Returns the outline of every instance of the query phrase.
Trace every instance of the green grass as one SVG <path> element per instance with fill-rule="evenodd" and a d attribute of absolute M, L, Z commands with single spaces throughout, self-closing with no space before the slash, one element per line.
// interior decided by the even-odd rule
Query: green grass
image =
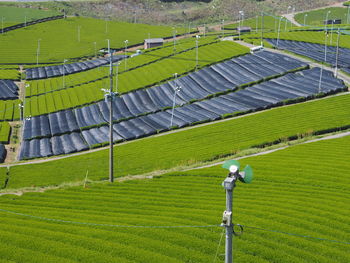
<path fill-rule="evenodd" d="M 11 128 L 8 122 L 1 122 L 0 125 L 0 143 L 7 144 L 9 142 L 10 132 L 11 132 Z"/>
<path fill-rule="evenodd" d="M 349 105 L 350 101 L 350 95 L 343 95 L 310 102 L 293 105 L 286 107 L 278 108 L 238 118 L 178 132 L 157 137 L 150 137 L 125 144 L 115 146 L 115 170 L 116 176 L 124 176 L 130 174 L 141 174 L 153 171 L 214 160 L 252 147 L 278 141 L 285 141 L 288 137 L 309 134 L 322 130 L 331 130 L 335 128 L 350 125 L 349 117 L 350 111 Z M 35 185 L 39 186 L 79 180 L 83 179 L 87 169 L 91 179 L 98 180 L 107 178 L 108 172 L 108 150 L 102 150 L 97 152 L 44 163 L 11 167 L 12 175 L 9 187 L 14 188 Z M 0 172 L 4 173 L 4 167 Z"/>
<path fill-rule="evenodd" d="M 234 222 L 242 225 L 342 241 L 349 242 L 350 207 L 348 207 L 350 179 L 347 175 L 350 168 L 348 160 L 350 148 L 344 146 L 350 144 L 350 137 L 301 145 L 266 155 L 244 159 L 241 164 L 249 163 L 254 168 L 255 178 L 251 185 L 238 184 L 234 192 L 234 205 L 233 214 Z M 0 196 L 1 209 L 47 218 L 91 223 L 121 225 L 168 226 L 215 225 L 220 224 L 225 204 L 225 193 L 221 185 L 228 172 L 217 165 L 216 167 L 172 174 L 150 180 L 134 180 L 121 183 L 92 185 L 88 188 L 76 187 L 50 191 L 43 193 L 28 193 L 20 197 L 14 196 Z M 213 262 L 218 247 L 219 255 L 216 262 L 223 262 L 224 241 L 218 246 L 222 231 L 221 227 L 205 228 L 131 228 L 116 228 L 109 226 L 92 226 L 43 220 L 0 211 L 1 259 L 10 262 L 115 262 L 122 263 L 135 262 L 170 263 L 191 262 L 202 263 Z M 283 262 L 287 263 L 302 262 L 318 263 L 339 262 L 350 262 L 349 245 L 259 230 L 245 227 L 243 236 L 234 237 L 234 262 Z"/>
<path fill-rule="evenodd" d="M 350 1 L 345 2 L 343 3 L 345 7 L 346 6 L 350 6 Z"/>
<path fill-rule="evenodd" d="M 7 26 L 16 24 L 25 23 L 25 16 L 27 22 L 47 17 L 56 16 L 62 14 L 55 11 L 47 10 L 42 10 L 31 8 L 23 8 L 15 7 L 0 5 L 0 16 L 4 18 L 4 26 Z"/>
<path fill-rule="evenodd" d="M 142 55 L 134 57 L 128 59 L 127 64 L 127 71 L 128 71 L 165 59 L 172 57 L 180 53 L 185 52 L 189 49 L 193 49 L 196 47 L 194 38 L 186 38 L 176 42 L 174 53 L 174 48 L 173 41 L 167 43 L 161 48 L 155 48 L 142 51 Z M 109 75 L 109 67 L 100 67 L 97 68 L 65 76 L 65 87 L 70 87 L 97 80 L 103 78 L 107 78 Z M 31 96 L 56 90 L 63 89 L 63 77 L 56 77 L 52 78 L 32 81 L 28 81 L 29 87 L 26 91 L 26 96 Z M 211 37 L 200 39 L 199 47 L 207 45 L 211 43 L 218 42 L 215 38 Z M 125 63 L 123 62 L 119 69 L 119 74 L 125 74 Z M 114 72 L 115 74 L 115 67 Z"/>
<path fill-rule="evenodd" d="M 106 31 L 106 21 L 90 18 L 77 17 L 57 20 L 43 23 L 20 29 L 6 33 L 0 36 L 0 63 L 36 63 L 38 40 L 41 39 L 40 46 L 39 63 L 58 62 L 62 63 L 64 59 L 68 59 L 87 56 L 93 56 L 95 53 L 94 41 L 98 50 L 107 47 L 107 43 L 106 39 L 110 39 L 112 48 L 123 48 L 125 39 L 129 41 L 129 46 L 142 43 L 149 33 L 155 37 L 162 37 L 171 36 L 173 31 L 172 27 L 160 26 L 156 26 L 109 21 L 107 23 L 107 34 Z M 78 40 L 78 29 L 80 26 L 80 43 Z M 182 33 L 185 29 L 177 28 L 178 33 Z"/>
<path fill-rule="evenodd" d="M 43 91 L 58 90 L 43 95 L 26 98 L 27 107 L 25 112 L 26 116 L 34 116 L 91 103 L 102 100 L 104 95 L 100 88 L 109 88 L 109 79 L 102 80 L 67 89 L 62 89 L 63 83 L 62 78 L 55 78 L 54 80 L 34 81 L 30 83 L 30 92 L 26 92 L 26 96 L 39 93 Z M 158 84 L 160 82 L 172 79 L 175 72 L 180 75 L 194 70 L 196 65 L 196 49 L 191 49 L 189 51 L 175 55 L 145 66 L 120 74 L 118 80 L 118 90 L 122 93 Z M 223 60 L 249 52 L 249 49 L 233 42 L 224 41 L 203 46 L 198 49 L 199 57 L 199 67 L 204 67 Z M 129 60 L 126 62 L 135 65 L 133 60 L 144 59 L 140 56 Z M 70 100 L 64 100 L 66 104 L 59 103 L 63 97 L 68 97 Z M 125 63 L 120 64 L 120 71 L 125 70 Z M 69 77 L 74 79 L 74 74 Z M 44 83 L 38 85 L 35 83 Z M 53 105 L 50 103 L 54 101 Z"/>
<path fill-rule="evenodd" d="M 5 101 L 0 101 L 0 121 L 6 120 L 7 121 L 18 120 L 20 116 L 19 115 L 19 108 L 18 106 L 20 102 L 20 100 L 9 100 Z"/>
<path fill-rule="evenodd" d="M 18 70 L 14 69 L 0 69 L 0 79 L 4 79 L 19 80 L 20 78 L 20 74 Z"/>
<path fill-rule="evenodd" d="M 320 44 L 324 44 L 325 42 L 325 33 L 323 32 L 306 32 L 302 31 L 304 32 L 281 32 L 280 35 L 280 39 L 290 40 L 301 41 Z M 350 48 L 350 36 L 345 35 L 341 35 L 340 40 L 339 46 L 347 48 Z M 278 35 L 277 33 L 265 33 L 263 38 L 273 38 L 277 39 Z M 333 41 L 331 44 L 331 37 L 328 37 L 328 45 L 336 46 L 336 37 L 334 33 L 333 37 Z M 248 39 L 255 38 L 260 39 L 260 35 L 258 34 L 251 34 L 246 36 L 246 39 L 250 40 Z"/>
<path fill-rule="evenodd" d="M 257 28 L 259 32 L 263 28 L 265 32 L 265 30 L 278 31 L 279 21 L 280 21 L 280 17 L 276 16 L 264 16 L 264 24 L 262 24 L 262 18 L 263 17 L 259 16 L 258 17 L 247 19 L 243 21 L 243 24 L 241 21 L 241 26 L 247 26 L 251 27 L 252 31 L 256 31 Z M 294 25 L 289 21 L 283 18 L 282 17 L 281 26 L 281 30 L 285 28 L 287 22 L 287 26 L 288 30 L 289 28 Z M 234 23 L 224 27 L 226 28 L 224 29 L 231 29 L 235 28 L 239 26 L 239 23 Z"/>
<path fill-rule="evenodd" d="M 300 13 L 299 13 L 295 15 L 295 19 L 298 23 L 303 24 L 304 24 L 304 18 L 305 14 L 307 14 L 306 21 L 306 25 L 312 26 L 319 25 L 324 25 L 324 20 L 326 19 L 326 15 L 328 11 L 332 12 L 328 15 L 328 19 L 341 19 L 343 24 L 347 24 L 347 8 L 335 7 L 331 7 L 333 8 L 328 8 Z M 334 26 L 337 27 L 337 25 Z"/>

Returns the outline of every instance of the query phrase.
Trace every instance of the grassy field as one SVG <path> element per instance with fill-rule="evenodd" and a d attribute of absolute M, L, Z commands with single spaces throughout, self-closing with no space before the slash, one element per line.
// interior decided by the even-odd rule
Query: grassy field
<path fill-rule="evenodd" d="M 303 24 L 304 24 L 304 17 L 307 13 L 306 21 L 306 25 L 311 25 L 309 26 L 316 25 L 323 25 L 323 21 L 326 19 L 326 15 L 328 11 L 332 12 L 328 15 L 328 19 L 341 19 L 343 24 L 347 24 L 347 15 L 348 11 L 346 8 L 336 7 L 331 7 L 333 8 L 328 8 L 311 11 L 302 13 L 299 13 L 295 15 L 295 19 L 298 23 Z"/>
<path fill-rule="evenodd" d="M 281 17 L 276 16 L 264 16 L 264 24 L 262 24 L 262 16 L 256 16 L 258 17 L 247 19 L 245 19 L 242 23 L 241 21 L 241 26 L 246 26 L 251 27 L 252 31 L 257 31 L 255 30 L 261 31 L 262 27 L 264 30 L 273 31 L 278 31 L 279 22 Z M 289 28 L 294 25 L 289 21 L 283 18 L 282 17 L 281 26 L 281 30 L 284 30 L 285 28 L 289 29 Z M 226 28 L 224 29 L 231 29 L 235 28 L 239 26 L 239 23 L 235 23 L 224 27 Z"/>
<path fill-rule="evenodd" d="M 325 33 L 323 32 L 281 32 L 280 35 L 280 39 L 290 40 L 301 41 L 320 44 L 324 44 L 325 42 Z M 350 48 L 350 36 L 346 35 L 341 35 L 340 40 L 339 46 L 347 48 Z M 265 33 L 263 38 L 273 38 L 277 39 L 278 35 L 277 33 Z M 251 34 L 246 36 L 247 42 L 251 38 L 255 38 L 260 39 L 260 35 L 258 34 Z M 334 34 L 333 38 L 333 42 L 331 44 L 331 37 L 328 37 L 328 45 L 335 46 L 336 46 L 336 37 Z"/>
<path fill-rule="evenodd" d="M 29 27 L 8 32 L 0 36 L 0 63 L 36 63 L 38 44 L 40 41 L 39 63 L 52 62 L 63 62 L 64 59 L 68 59 L 86 56 L 93 56 L 95 53 L 95 41 L 97 51 L 101 48 L 107 48 L 107 43 L 106 39 L 110 39 L 112 48 L 123 48 L 125 39 L 129 41 L 129 46 L 141 43 L 149 34 L 153 37 L 164 37 L 173 35 L 173 31 L 172 27 L 125 23 L 121 22 L 107 21 L 90 18 L 77 17 L 57 20 L 39 24 Z M 177 28 L 178 33 L 183 33 L 185 29 L 181 28 Z"/>
<path fill-rule="evenodd" d="M 54 16 L 59 15 L 61 15 L 61 13 L 55 11 L 49 10 L 42 10 L 31 8 L 21 8 L 17 7 L 0 5 L 0 16 L 3 18 L 4 26 L 5 27 L 17 24 L 23 23 L 35 20 L 42 18 Z"/>
<path fill-rule="evenodd" d="M 188 51 L 196 47 L 194 38 L 184 38 L 186 39 L 177 40 L 175 46 L 175 52 L 174 49 L 173 41 L 164 44 L 164 46 L 160 48 L 159 47 L 145 50 L 142 51 L 142 55 L 136 56 L 128 59 L 126 64 L 127 68 L 126 69 L 124 61 L 119 68 L 119 74 L 123 74 L 128 71 L 165 59 L 170 58 L 180 53 Z M 91 82 L 103 78 L 107 78 L 109 75 L 109 67 L 100 67 L 93 69 L 65 76 L 65 87 L 70 87 L 79 85 L 83 83 Z M 63 77 L 57 77 L 53 78 L 32 81 L 28 81 L 29 86 L 26 92 L 26 96 L 31 96 L 56 90 L 63 89 Z M 218 42 L 215 37 L 209 37 L 200 39 L 199 47 L 212 43 Z M 114 72 L 115 74 L 115 67 Z"/>
<path fill-rule="evenodd" d="M 221 183 L 227 175 L 227 171 L 218 166 L 212 168 L 181 172 L 149 180 L 135 180 L 112 184 L 99 184 L 91 185 L 87 188 L 79 187 L 48 191 L 44 193 L 28 193 L 21 197 L 1 196 L 0 251 L 4 262 L 116 262 L 120 263 L 143 262 L 167 262 L 171 263 L 190 262 L 223 262 L 224 241 L 218 246 L 222 231 L 221 227 L 195 228 L 122 228 L 110 226 L 92 226 L 84 224 L 73 224 L 43 219 L 62 220 L 113 225 L 144 226 L 188 226 L 217 225 L 221 223 L 222 215 L 225 205 L 225 195 Z M 313 262 L 321 263 L 350 261 L 348 245 L 321 240 L 259 230 L 254 227 L 345 242 L 349 242 L 350 209 L 348 205 L 350 180 L 346 175 L 350 167 L 348 160 L 350 148 L 344 146 L 350 144 L 350 137 L 301 145 L 266 155 L 244 159 L 242 163 L 249 163 L 254 168 L 255 178 L 252 184 L 246 186 L 238 182 L 234 195 L 233 221 L 245 226 L 243 236 L 234 237 L 234 262 Z M 32 215 L 42 218 L 33 218 L 25 215 Z M 215 259 L 217 247 L 219 256 Z M 9 213 L 3 210 L 11 211 L 19 214 Z"/>
<path fill-rule="evenodd" d="M 141 174 L 153 171 L 214 160 L 258 145 L 262 145 L 273 142 L 286 141 L 288 137 L 309 134 L 322 130 L 331 130 L 337 127 L 342 127 L 350 125 L 349 116 L 350 110 L 347 106 L 350 102 L 350 95 L 343 95 L 330 98 L 273 109 L 255 114 L 191 129 L 158 137 L 150 137 L 121 145 L 115 146 L 115 172 L 117 177 L 132 174 Z M 81 180 L 85 177 L 86 170 L 89 170 L 89 178 L 96 180 L 106 179 L 108 172 L 108 150 L 103 150 L 96 152 L 45 163 L 11 167 L 11 177 L 8 187 L 13 188 L 30 186 L 35 185 L 39 186 Z M 1 168 L 0 174 L 5 174 L 5 168 Z"/>
<path fill-rule="evenodd" d="M 11 100 L 3 101 L 4 100 L 0 101 L 0 121 L 7 120 L 7 121 L 18 120 L 20 116 L 19 115 L 19 108 L 18 106 L 20 102 L 19 100 Z"/>
<path fill-rule="evenodd" d="M 62 77 L 54 80 L 34 81 L 29 85 L 31 90 L 35 89 L 36 85 L 34 83 L 45 83 L 41 86 L 40 90 L 51 90 L 55 91 L 43 95 L 26 98 L 26 108 L 25 112 L 26 116 L 34 116 L 91 103 L 103 99 L 104 95 L 100 88 L 109 88 L 109 79 L 102 80 L 67 89 L 62 89 Z M 186 52 L 174 55 L 151 64 L 131 70 L 121 74 L 118 79 L 118 88 L 119 92 L 123 93 L 148 86 L 155 85 L 160 82 L 171 79 L 174 73 L 184 74 L 195 69 L 196 65 L 196 50 L 192 49 Z M 199 67 L 203 67 L 229 58 L 247 53 L 249 49 L 233 42 L 223 41 L 203 46 L 198 49 Z M 120 69 L 125 71 L 125 64 L 121 63 Z M 131 65 L 134 65 L 133 58 L 129 60 Z M 141 56 L 134 58 L 137 59 L 144 60 Z M 34 92 L 39 93 L 37 87 Z M 72 74 L 70 78 L 75 77 Z M 29 94 L 33 94 L 32 90 Z"/>
<path fill-rule="evenodd" d="M 8 122 L 0 122 L 0 143 L 7 144 L 9 140 L 11 129 L 11 128 Z"/>
<path fill-rule="evenodd" d="M 0 69 L 0 79 L 4 79 L 19 80 L 20 78 L 20 74 L 18 70 L 14 69 Z"/>

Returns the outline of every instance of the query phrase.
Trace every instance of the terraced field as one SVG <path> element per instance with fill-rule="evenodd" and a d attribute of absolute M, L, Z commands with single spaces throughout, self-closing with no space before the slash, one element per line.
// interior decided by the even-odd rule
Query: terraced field
<path fill-rule="evenodd" d="M 18 120 L 20 116 L 19 115 L 19 109 L 18 104 L 19 106 L 20 102 L 19 100 L 8 100 L 6 101 L 0 100 L 0 121 L 7 120 L 7 121 Z"/>
<path fill-rule="evenodd" d="M 296 31 L 294 32 L 281 32 L 279 38 L 281 39 L 299 41 L 307 42 L 311 43 L 322 44 L 324 45 L 325 41 L 325 36 L 324 32 L 305 32 L 301 31 L 301 32 Z M 341 47 L 350 48 L 350 36 L 346 35 L 341 35 L 340 40 L 339 46 Z M 275 33 L 265 33 L 263 38 L 273 38 L 277 39 L 279 34 Z M 256 34 L 246 35 L 246 39 L 249 43 L 249 39 L 255 38 L 260 39 L 260 35 Z M 331 42 L 331 37 L 328 37 L 327 44 L 328 45 L 332 46 L 336 46 L 336 41 L 334 40 L 336 37 L 334 34 L 333 38 L 334 42 Z"/>
<path fill-rule="evenodd" d="M 138 174 L 214 160 L 255 146 L 259 146 L 275 142 L 286 141 L 290 138 L 295 138 L 323 131 L 331 131 L 341 127 L 348 128 L 350 124 L 348 116 L 350 112 L 349 108 L 350 96 L 349 94 L 270 110 L 247 116 L 166 135 L 148 138 L 121 145 L 115 145 L 115 173 L 117 177 L 132 174 Z M 72 181 L 80 181 L 84 179 L 87 170 L 89 170 L 89 178 L 95 180 L 106 179 L 108 164 L 108 150 L 103 150 L 96 152 L 45 163 L 11 167 L 11 177 L 7 188 L 25 187 L 34 185 L 40 186 Z M 6 169 L 1 167 L 0 174 L 5 175 Z"/>
<path fill-rule="evenodd" d="M 63 82 L 61 77 L 54 80 L 34 81 L 30 83 L 30 90 L 35 92 L 30 92 L 27 96 L 49 90 L 55 91 L 43 95 L 26 98 L 26 105 L 25 116 L 34 116 L 61 110 L 95 102 L 103 99 L 104 94 L 100 88 L 109 88 L 109 79 L 102 80 L 67 89 L 62 89 Z M 133 90 L 155 85 L 160 82 L 173 78 L 173 73 L 183 74 L 195 70 L 196 64 L 196 49 L 191 49 L 189 51 L 165 58 L 154 63 L 140 67 L 134 69 L 121 74 L 118 79 L 118 91 L 122 93 Z M 198 49 L 199 67 L 202 67 L 246 53 L 250 50 L 233 42 L 224 41 L 202 46 Z M 43 84 L 42 88 L 38 87 Z M 122 69 L 124 64 L 121 64 Z"/>
<path fill-rule="evenodd" d="M 225 196 L 221 183 L 226 176 L 226 171 L 218 166 L 212 168 L 176 173 L 151 180 L 135 180 L 111 185 L 103 184 L 90 185 L 88 188 L 76 187 L 39 193 L 26 194 L 22 197 L 0 196 L 1 211 L 0 248 L 3 261 L 36 262 L 41 259 L 47 262 L 182 262 L 221 262 L 224 249 L 223 242 L 218 246 L 222 231 L 220 227 L 146 228 L 153 226 L 203 226 L 220 224 L 225 202 Z M 255 179 L 251 185 L 239 184 L 235 191 L 234 222 L 246 226 L 243 236 L 234 238 L 234 262 L 348 262 L 350 258 L 348 253 L 349 245 L 330 241 L 284 234 L 288 233 L 344 242 L 349 242 L 350 211 L 347 202 L 350 196 L 349 187 L 350 181 L 346 174 L 350 167 L 348 160 L 350 148 L 344 146 L 350 144 L 350 136 L 340 139 L 325 141 L 297 146 L 267 155 L 244 159 L 243 163 L 248 163 L 254 167 Z M 117 225 L 128 226 L 147 226 L 133 228 L 113 227 Z M 84 224 L 86 223 L 107 224 L 103 226 Z M 83 224 L 68 223 L 63 221 L 77 221 Z M 267 229 L 271 231 L 263 231 L 255 228 Z M 219 256 L 215 258 L 217 247 Z"/>
<path fill-rule="evenodd" d="M 296 21 L 301 24 L 304 24 L 304 18 L 307 13 L 306 20 L 306 25 L 311 25 L 309 26 L 318 25 L 323 25 L 324 20 L 326 19 L 326 15 L 329 10 L 330 12 L 328 19 L 340 19 L 342 20 L 342 24 L 349 24 L 350 20 L 348 20 L 348 11 L 346 8 L 338 7 L 333 7 L 331 8 L 327 8 L 301 13 L 296 14 L 295 17 Z M 337 28 L 337 25 L 333 26 Z"/>
<path fill-rule="evenodd" d="M 40 41 L 39 58 L 39 63 L 56 62 L 62 62 L 66 59 L 88 56 L 94 56 L 95 52 L 95 41 L 97 51 L 102 48 L 107 48 L 107 43 L 106 39 L 111 39 L 111 48 L 123 48 L 125 39 L 129 41 L 129 46 L 141 43 L 147 38 L 149 33 L 154 37 L 165 37 L 173 35 L 173 28 L 164 26 L 154 26 L 139 24 L 133 24 L 118 22 L 100 20 L 89 18 L 77 17 L 57 20 L 43 23 L 22 29 L 11 31 L 0 36 L 0 63 L 36 63 L 38 46 Z M 176 28 L 178 34 L 185 32 L 185 29 L 180 28 Z"/>
<path fill-rule="evenodd" d="M 254 18 L 246 19 L 241 22 L 241 26 L 246 26 L 251 27 L 252 31 L 256 31 L 257 28 L 259 32 L 263 27 L 264 31 L 278 31 L 279 22 L 281 18 L 281 17 L 276 16 L 272 16 L 266 15 L 265 17 L 264 15 L 264 20 L 262 24 L 262 16 L 258 16 Z M 281 23 L 281 28 L 282 32 L 285 28 L 289 29 L 292 26 L 294 25 L 284 18 L 282 18 Z M 239 27 L 239 23 L 235 23 L 224 27 L 226 28 L 224 29 L 231 29 Z"/>
<path fill-rule="evenodd" d="M 18 70 L 14 69 L 1 69 L 0 67 L 0 79 L 4 79 L 19 80 L 20 78 L 20 74 Z"/>
<path fill-rule="evenodd" d="M 60 15 L 60 13 L 54 11 L 48 10 L 42 10 L 31 8 L 23 8 L 0 5 L 0 13 L 3 18 L 4 23 L 4 27 L 10 26 L 35 20 L 42 18 Z"/>

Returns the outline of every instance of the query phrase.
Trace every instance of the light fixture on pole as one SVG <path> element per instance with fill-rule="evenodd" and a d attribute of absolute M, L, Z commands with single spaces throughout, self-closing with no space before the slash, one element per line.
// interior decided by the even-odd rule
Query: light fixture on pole
<path fill-rule="evenodd" d="M 233 235 L 240 235 L 234 232 L 234 225 L 232 220 L 233 218 L 232 214 L 233 198 L 233 191 L 236 185 L 237 180 L 238 180 L 244 183 L 251 183 L 253 176 L 253 172 L 252 168 L 248 165 L 245 167 L 243 172 L 240 172 L 240 163 L 235 160 L 230 160 L 225 162 L 221 167 L 230 171 L 227 177 L 223 182 L 222 185 L 226 191 L 226 209 L 223 214 L 223 217 L 221 226 L 226 227 L 225 258 L 225 263 L 233 263 Z M 241 234 L 243 230 L 241 226 Z"/>
<path fill-rule="evenodd" d="M 308 15 L 307 12 L 304 16 L 304 26 L 306 26 L 306 19 Z"/>
<path fill-rule="evenodd" d="M 124 41 L 125 47 L 124 53 L 125 55 L 125 59 L 124 57 L 125 63 L 125 70 L 127 70 L 127 60 L 126 55 L 127 57 L 126 51 L 127 53 L 128 40 L 126 40 Z"/>
<path fill-rule="evenodd" d="M 198 47 L 200 36 L 198 35 L 196 35 L 196 65 L 195 70 L 199 69 L 198 68 L 198 54 L 199 56 L 198 51 Z"/>
<path fill-rule="evenodd" d="M 283 18 L 284 17 L 280 17 L 280 19 L 278 29 L 278 34 L 277 38 L 276 47 L 278 50 L 280 36 L 280 32 L 281 22 Z"/>
<path fill-rule="evenodd" d="M 4 23 L 3 25 L 4 21 L 4 17 L 2 17 L 2 33 L 4 33 Z"/>
<path fill-rule="evenodd" d="M 243 23 L 244 12 L 243 11 L 239 11 L 239 30 L 238 28 L 239 36 L 239 40 L 241 40 L 241 27 Z"/>
<path fill-rule="evenodd" d="M 222 34 L 222 39 L 224 36 L 224 18 L 222 21 L 222 28 L 221 26 Z"/>
<path fill-rule="evenodd" d="M 37 52 L 37 64 L 36 62 L 37 66 L 39 61 L 40 47 L 40 43 L 41 39 L 38 39 Z"/>
<path fill-rule="evenodd" d="M 174 77 L 175 81 L 174 79 L 175 85 L 174 94 L 173 101 L 172 112 L 171 114 L 170 127 L 169 126 L 170 130 L 173 125 L 173 119 L 175 104 L 176 100 L 176 96 L 179 91 L 180 93 L 181 87 L 177 85 L 177 80 L 178 74 L 176 73 L 174 73 Z"/>
<path fill-rule="evenodd" d="M 285 17 L 286 21 L 285 19 L 285 30 L 284 31 L 288 30 L 287 29 L 287 25 L 288 21 L 287 17 Z M 288 6 L 286 15 L 288 15 L 289 9 L 293 7 L 289 6 Z"/>
<path fill-rule="evenodd" d="M 318 93 L 321 93 L 322 89 L 321 84 L 322 86 L 322 82 L 323 68 L 325 63 L 326 65 L 327 57 L 327 47 L 328 37 L 328 33 L 329 32 L 325 31 L 325 39 L 324 56 L 324 63 L 321 64 L 320 77 L 319 82 Z"/>
<path fill-rule="evenodd" d="M 65 63 L 69 60 L 65 59 L 64 58 L 63 65 L 63 88 L 65 88 Z"/>
<path fill-rule="evenodd" d="M 114 181 L 114 176 L 113 149 L 113 104 L 114 98 L 117 94 L 113 92 L 113 72 L 112 55 L 113 57 L 110 47 L 110 42 L 107 38 L 108 44 L 109 62 L 109 67 L 110 69 L 109 74 L 110 84 L 110 88 L 109 90 L 105 89 L 101 89 L 105 94 L 105 100 L 108 104 L 109 101 L 110 112 L 109 119 L 109 142 L 110 146 L 109 153 L 109 182 L 113 183 Z"/>
<path fill-rule="evenodd" d="M 97 57 L 97 49 L 96 44 L 98 43 L 94 42 L 94 49 L 95 57 Z"/>
<path fill-rule="evenodd" d="M 78 42 L 80 42 L 80 32 L 81 26 L 78 26 L 77 29 L 77 34 Z"/>

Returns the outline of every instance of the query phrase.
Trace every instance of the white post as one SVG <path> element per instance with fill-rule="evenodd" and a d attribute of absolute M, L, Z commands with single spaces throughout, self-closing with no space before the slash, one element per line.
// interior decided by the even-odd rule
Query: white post
<path fill-rule="evenodd" d="M 198 35 L 196 35 L 196 65 L 195 69 L 197 72 L 198 66 L 198 44 L 200 36 Z"/>
<path fill-rule="evenodd" d="M 309 14 L 305 14 L 304 17 L 304 26 L 306 26 L 306 19 L 308 15 Z"/>
<path fill-rule="evenodd" d="M 41 39 L 38 39 L 37 53 L 37 66 L 39 61 L 40 47 L 40 43 Z"/>
<path fill-rule="evenodd" d="M 335 71 L 335 77 L 337 77 L 338 73 L 338 66 L 339 52 L 339 48 L 340 32 L 340 28 L 338 28 L 337 35 L 337 43 L 336 56 Z"/>
<path fill-rule="evenodd" d="M 125 53 L 124 51 L 125 56 L 124 61 L 125 59 L 125 70 L 127 70 L 127 62 L 126 53 L 128 44 L 128 40 L 126 40 L 124 41 L 125 45 Z"/>
<path fill-rule="evenodd" d="M 277 38 L 276 47 L 278 49 L 280 34 L 280 30 L 281 22 L 283 17 L 280 17 L 280 19 L 278 29 L 278 34 Z"/>
<path fill-rule="evenodd" d="M 332 46 L 333 38 L 333 30 L 334 24 L 334 20 L 332 20 L 331 33 L 331 39 L 330 43 Z"/>
<path fill-rule="evenodd" d="M 324 62 L 321 66 L 320 75 L 319 84 L 318 93 L 321 93 L 322 89 L 321 90 L 322 81 L 323 69 L 325 62 L 326 64 L 327 54 L 327 49 L 328 35 L 326 31 L 325 34 L 325 47 L 324 58 Z"/>
<path fill-rule="evenodd" d="M 178 86 L 177 85 L 177 78 L 178 74 L 176 73 L 174 73 L 175 85 L 174 95 L 173 99 L 173 103 L 171 116 L 170 127 L 171 128 L 173 124 L 173 118 L 175 105 L 176 99 L 176 93 L 180 91 L 181 88 Z"/>
<path fill-rule="evenodd" d="M 65 64 L 67 60 L 65 59 L 64 58 L 63 65 L 63 88 L 65 88 Z"/>

